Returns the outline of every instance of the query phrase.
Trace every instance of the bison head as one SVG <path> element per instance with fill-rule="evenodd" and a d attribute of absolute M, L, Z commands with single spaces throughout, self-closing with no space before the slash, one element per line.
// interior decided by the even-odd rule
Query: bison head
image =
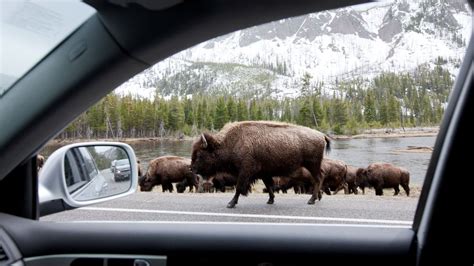
<path fill-rule="evenodd" d="M 150 169 L 148 169 L 145 175 L 141 177 L 140 176 L 138 182 L 139 180 L 140 191 L 151 191 L 153 187 L 157 182 L 156 181 L 156 177 L 153 175 L 152 175 L 149 173 Z"/>
<path fill-rule="evenodd" d="M 360 188 L 364 188 L 369 186 L 368 181 L 367 174 L 367 170 L 364 168 L 358 168 L 356 174 L 356 179 L 355 184 L 359 186 Z"/>
<path fill-rule="evenodd" d="M 177 192 L 180 193 L 184 193 L 184 192 L 186 189 L 186 184 L 182 183 L 177 183 L 176 186 Z"/>
<path fill-rule="evenodd" d="M 213 136 L 209 134 L 204 133 L 193 143 L 192 157 L 191 168 L 193 173 L 208 176 L 214 175 L 217 171 L 218 161 L 219 163 L 218 157 L 216 154 L 216 150 L 219 146 Z"/>

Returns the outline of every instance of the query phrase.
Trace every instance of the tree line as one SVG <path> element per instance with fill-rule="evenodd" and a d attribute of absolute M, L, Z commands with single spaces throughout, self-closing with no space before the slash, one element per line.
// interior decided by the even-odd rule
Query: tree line
<path fill-rule="evenodd" d="M 235 97 L 223 93 L 219 95 L 206 95 L 204 91 L 191 97 L 162 97 L 158 96 L 153 99 L 142 98 L 131 95 L 120 96 L 112 92 L 82 114 L 61 133 L 57 138 L 142 138 L 195 136 L 203 131 L 217 131 L 228 122 L 250 120 L 268 120 L 289 122 L 311 127 L 330 134 L 357 134 L 367 128 L 386 128 L 411 127 L 439 125 L 453 84 L 453 76 L 443 67 L 447 62 L 442 58 L 438 58 L 432 68 L 427 64 L 421 65 L 414 71 L 410 73 L 385 72 L 371 79 L 362 78 L 336 82 L 330 86 L 314 81 L 310 74 L 306 73 L 301 79 L 300 94 L 299 98 L 290 98 L 278 99 L 258 97 Z"/>

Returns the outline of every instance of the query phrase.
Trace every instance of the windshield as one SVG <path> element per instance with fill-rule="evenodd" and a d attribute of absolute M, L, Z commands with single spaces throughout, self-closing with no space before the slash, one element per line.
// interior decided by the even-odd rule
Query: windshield
<path fill-rule="evenodd" d="M 400 0 L 325 11 L 288 18 L 230 33 L 202 43 L 169 57 L 137 75 L 98 102 L 71 124 L 42 152 L 46 155 L 67 141 L 86 141 L 92 138 L 128 142 L 134 149 L 138 159 L 139 191 L 121 200 L 43 218 L 47 220 L 124 220 L 227 222 L 331 223 L 372 224 L 397 227 L 411 227 L 441 122 L 472 31 L 471 11 L 467 5 L 456 0 L 437 1 L 427 0 L 412 2 Z"/>
<path fill-rule="evenodd" d="M 10 87 L 51 51 L 95 12 L 91 7 L 81 2 L 68 0 L 60 1 L 48 1 L 0 1 L 0 35 L 1 39 L 0 48 L 0 96 L 4 94 Z"/>

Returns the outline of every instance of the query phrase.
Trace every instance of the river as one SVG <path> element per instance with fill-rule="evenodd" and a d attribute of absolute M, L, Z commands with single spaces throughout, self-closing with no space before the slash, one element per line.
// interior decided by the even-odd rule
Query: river
<path fill-rule="evenodd" d="M 389 162 L 407 168 L 411 176 L 410 184 L 422 185 L 431 156 L 431 152 L 417 152 L 419 153 L 396 151 L 401 149 L 405 149 L 410 146 L 427 147 L 433 147 L 435 141 L 435 137 L 403 137 L 399 138 L 376 138 L 358 139 L 336 140 L 332 140 L 332 150 L 327 157 L 344 161 L 348 164 L 359 167 L 365 167 L 369 164 L 375 162 Z M 173 155 L 191 158 L 192 140 L 175 141 L 169 140 L 162 141 L 141 141 L 130 144 L 134 149 L 137 157 L 141 162 L 143 171 L 146 170 L 149 161 L 157 157 L 165 155 Z M 47 156 L 60 146 L 47 146 L 41 153 Z"/>
<path fill-rule="evenodd" d="M 405 149 L 409 146 L 422 146 L 433 147 L 435 141 L 435 137 L 406 137 L 404 138 L 376 138 L 360 139 L 334 140 L 332 143 L 332 149 L 328 156 L 330 158 L 341 160 L 351 165 L 359 167 L 365 167 L 369 164 L 375 162 L 389 162 L 408 169 L 411 176 L 411 184 L 422 185 L 428 165 L 431 157 L 431 153 L 427 152 L 414 153 L 410 152 L 401 152 L 396 150 Z M 191 157 L 192 141 L 186 140 L 181 141 L 163 141 L 155 142 L 153 141 L 139 142 L 131 144 L 135 151 L 137 156 L 141 162 L 143 170 L 146 170 L 149 161 L 154 158 L 165 155 L 174 155 L 186 157 Z"/>

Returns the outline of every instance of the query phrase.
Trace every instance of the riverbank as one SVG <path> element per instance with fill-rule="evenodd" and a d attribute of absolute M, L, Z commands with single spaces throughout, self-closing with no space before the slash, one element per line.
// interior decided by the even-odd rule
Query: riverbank
<path fill-rule="evenodd" d="M 396 128 L 394 129 L 390 128 L 374 129 L 364 130 L 361 134 L 353 135 L 335 135 L 330 137 L 336 139 L 356 139 L 379 138 L 392 138 L 415 137 L 426 137 L 437 136 L 439 131 L 439 127 L 416 127 L 414 128 Z"/>
<path fill-rule="evenodd" d="M 336 140 L 355 139 L 382 138 L 393 138 L 416 137 L 426 137 L 437 136 L 440 127 L 416 127 L 414 128 L 397 128 L 393 129 L 389 128 L 375 129 L 364 130 L 361 134 L 353 135 L 330 135 L 331 138 Z M 132 144 L 148 142 L 173 141 L 193 141 L 197 136 L 182 136 L 180 137 L 155 137 L 133 138 L 111 139 L 113 138 L 104 139 L 98 138 L 100 139 L 53 139 L 46 145 L 57 146 L 57 145 L 61 146 L 73 143 L 81 142 L 102 141 L 111 142 L 109 141 L 123 142 L 128 144 Z M 416 152 L 414 149 L 412 152 Z"/>

